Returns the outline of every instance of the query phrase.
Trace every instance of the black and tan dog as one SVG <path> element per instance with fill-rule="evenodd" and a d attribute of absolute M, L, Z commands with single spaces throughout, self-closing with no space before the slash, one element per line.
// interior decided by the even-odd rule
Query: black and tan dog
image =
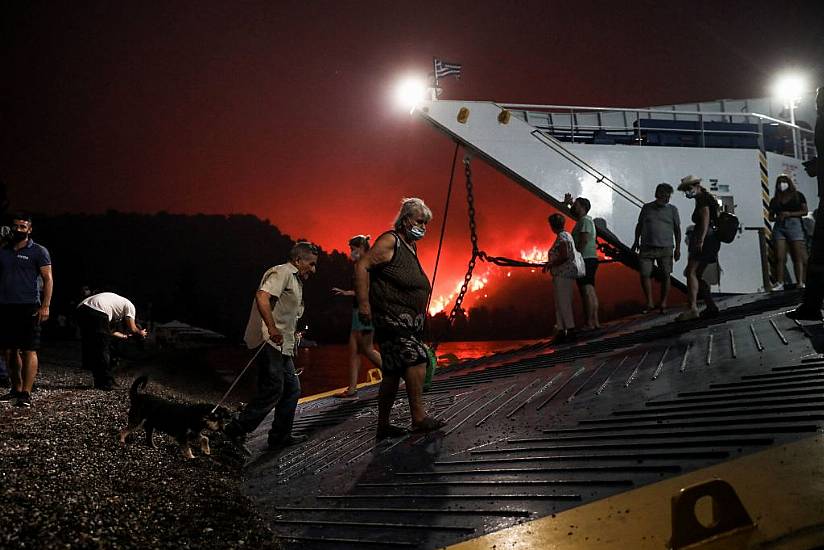
<path fill-rule="evenodd" d="M 130 389 L 130 406 L 127 426 L 120 431 L 120 442 L 125 445 L 127 436 L 133 431 L 141 427 L 145 430 L 147 444 L 154 448 L 153 433 L 155 429 L 174 437 L 181 447 L 183 453 L 186 458 L 194 458 L 190 445 L 197 440 L 203 453 L 210 454 L 209 441 L 204 432 L 208 430 L 213 431 L 222 431 L 226 422 L 230 419 L 230 410 L 220 406 L 212 413 L 213 405 L 205 404 L 185 404 L 172 402 L 159 397 L 138 392 L 144 389 L 148 381 L 148 376 L 141 376 L 134 381 Z"/>

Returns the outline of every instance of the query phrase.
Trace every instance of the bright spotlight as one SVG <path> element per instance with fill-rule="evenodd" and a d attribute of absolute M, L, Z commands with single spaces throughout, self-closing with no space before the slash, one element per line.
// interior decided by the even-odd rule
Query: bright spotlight
<path fill-rule="evenodd" d="M 419 78 L 410 77 L 401 81 L 398 85 L 395 91 L 395 99 L 398 105 L 404 108 L 409 109 L 411 113 L 422 101 L 426 99 L 427 89 L 426 82 Z"/>
<path fill-rule="evenodd" d="M 796 73 L 785 73 L 777 78 L 773 87 L 773 94 L 788 104 L 796 102 L 806 94 L 808 88 L 806 79 L 803 75 Z"/>

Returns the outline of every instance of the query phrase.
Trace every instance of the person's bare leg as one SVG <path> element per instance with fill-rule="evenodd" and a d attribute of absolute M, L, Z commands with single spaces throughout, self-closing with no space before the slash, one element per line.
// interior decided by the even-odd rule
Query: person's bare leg
<path fill-rule="evenodd" d="M 31 393 L 32 388 L 38 371 L 38 359 L 36 351 L 21 351 L 22 359 L 22 390 L 20 391 Z"/>
<path fill-rule="evenodd" d="M 361 360 L 358 353 L 357 336 L 356 331 L 350 332 L 349 347 L 349 384 L 346 394 L 353 394 L 357 392 L 357 380 L 361 364 Z"/>
<path fill-rule="evenodd" d="M 708 264 L 702 262 L 698 264 L 696 271 L 696 275 L 699 283 L 698 294 L 704 302 L 707 309 L 710 310 L 718 310 L 718 308 L 712 297 L 710 286 L 703 278 L 704 272 Z"/>
<path fill-rule="evenodd" d="M 806 283 L 806 270 L 807 256 L 806 241 L 794 241 L 790 243 L 790 252 L 793 259 L 794 269 L 797 283 Z"/>
<path fill-rule="evenodd" d="M 689 309 L 697 313 L 697 299 L 699 282 L 696 270 L 698 266 L 698 262 L 694 260 L 689 260 L 687 268 L 688 301 Z"/>
<path fill-rule="evenodd" d="M 379 387 L 378 404 L 378 429 L 385 428 L 390 425 L 390 415 L 398 390 L 400 379 L 398 375 L 384 373 Z"/>
<path fill-rule="evenodd" d="M 579 287 L 579 293 L 583 310 L 584 326 L 585 329 L 589 329 L 594 328 L 590 323 L 590 303 L 589 296 L 586 289 L 588 285 L 583 285 L 585 286 Z"/>
<path fill-rule="evenodd" d="M 369 361 L 379 368 L 382 366 L 381 354 L 376 350 L 373 344 L 373 332 L 366 332 L 364 333 L 360 333 L 359 340 L 360 346 L 359 350 L 361 354 L 365 355 Z"/>
<path fill-rule="evenodd" d="M 596 290 L 594 286 L 590 286 L 590 290 L 592 298 L 592 310 L 591 308 L 592 315 L 592 319 L 593 325 L 596 329 L 601 327 L 600 323 L 599 314 L 599 301 L 598 296 Z"/>
<path fill-rule="evenodd" d="M 665 311 L 667 306 L 668 298 L 669 293 L 671 285 L 671 280 L 670 275 L 665 275 L 661 282 L 660 297 L 660 305 L 659 307 L 661 312 Z"/>
<path fill-rule="evenodd" d="M 22 360 L 19 353 L 15 348 L 11 350 L 6 350 L 6 363 L 9 374 L 12 389 L 18 392 L 23 391 L 22 368 Z"/>
<path fill-rule="evenodd" d="M 786 241 L 782 239 L 775 240 L 776 266 L 776 284 L 784 284 L 785 276 L 785 268 L 787 252 Z"/>
<path fill-rule="evenodd" d="M 421 423 L 426 417 L 426 413 L 422 398 L 423 387 L 426 371 L 426 364 L 419 364 L 407 369 L 404 376 L 409 403 L 412 422 L 413 426 Z"/>
<path fill-rule="evenodd" d="M 651 309 L 654 307 L 651 278 L 649 277 L 642 276 L 640 277 L 642 289 L 646 298 L 646 309 Z"/>

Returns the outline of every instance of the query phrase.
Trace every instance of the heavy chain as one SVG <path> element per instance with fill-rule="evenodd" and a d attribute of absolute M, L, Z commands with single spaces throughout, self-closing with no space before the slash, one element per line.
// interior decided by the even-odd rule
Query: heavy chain
<path fill-rule="evenodd" d="M 473 272 L 478 258 L 486 255 L 479 250 L 478 243 L 477 228 L 475 217 L 474 197 L 471 164 L 471 157 L 467 154 L 464 158 L 464 167 L 466 183 L 470 236 L 472 247 L 472 254 L 468 264 L 467 271 L 454 305 L 449 316 L 449 324 L 452 325 L 459 312 L 463 313 L 462 303 L 468 290 L 468 286 L 471 280 Z"/>

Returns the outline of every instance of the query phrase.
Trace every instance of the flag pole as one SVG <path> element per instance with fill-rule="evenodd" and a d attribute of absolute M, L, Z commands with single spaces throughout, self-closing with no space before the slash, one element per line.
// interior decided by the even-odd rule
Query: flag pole
<path fill-rule="evenodd" d="M 437 65 L 437 60 L 433 55 L 433 69 L 434 87 L 437 88 L 439 84 L 438 78 Z"/>

